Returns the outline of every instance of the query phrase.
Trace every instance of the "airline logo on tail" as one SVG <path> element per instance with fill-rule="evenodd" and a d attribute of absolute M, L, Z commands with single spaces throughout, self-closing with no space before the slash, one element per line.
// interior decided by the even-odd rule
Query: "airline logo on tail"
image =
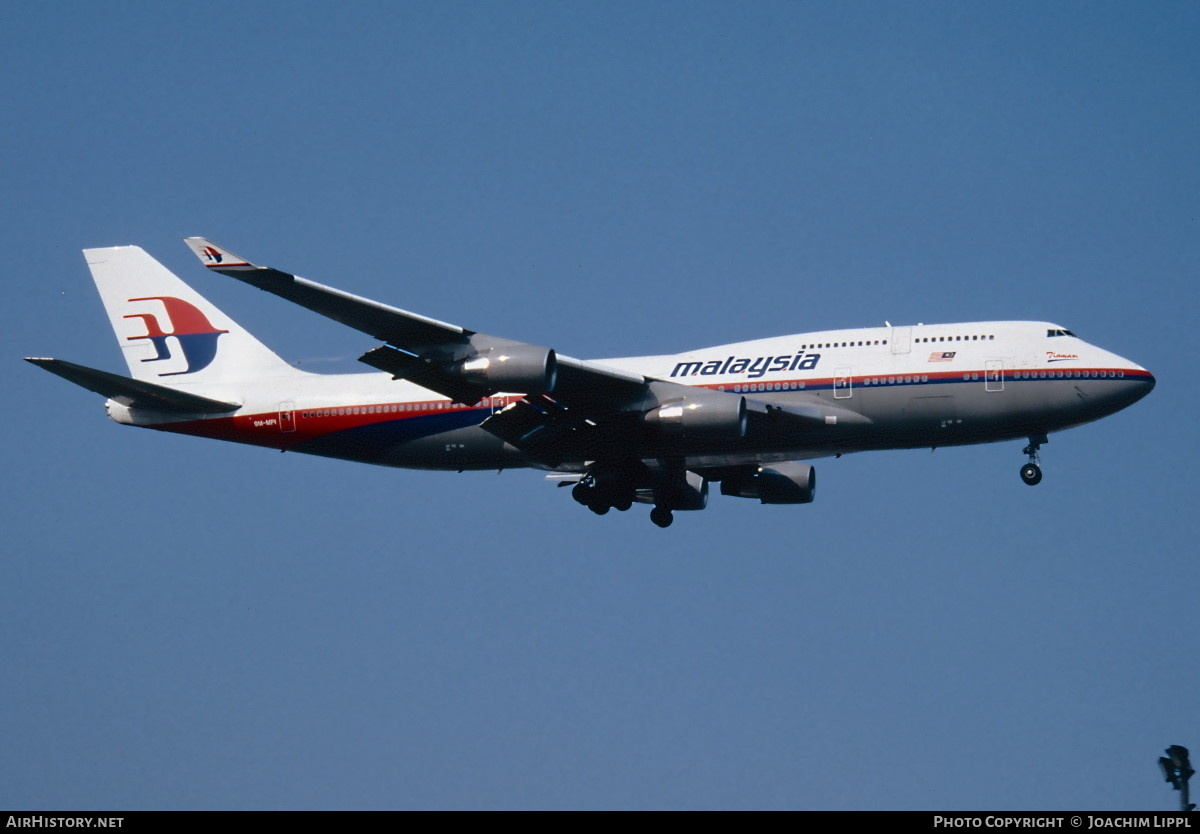
<path fill-rule="evenodd" d="M 164 330 L 156 313 L 140 313 L 123 316 L 128 319 L 141 319 L 147 331 L 145 335 L 125 337 L 129 340 L 147 339 L 155 346 L 156 356 L 142 361 L 147 362 L 166 360 L 173 357 L 167 339 L 174 336 L 187 364 L 186 370 L 162 373 L 158 376 L 191 374 L 206 368 L 215 359 L 218 337 L 229 331 L 216 329 L 203 313 L 192 304 L 175 297 L 128 298 L 129 302 L 159 301 L 163 304 L 169 330 Z"/>

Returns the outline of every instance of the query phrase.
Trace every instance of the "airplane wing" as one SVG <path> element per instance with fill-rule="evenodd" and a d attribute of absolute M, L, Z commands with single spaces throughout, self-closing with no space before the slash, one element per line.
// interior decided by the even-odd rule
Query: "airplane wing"
<path fill-rule="evenodd" d="M 211 399 L 153 383 L 132 379 L 58 359 L 49 358 L 25 357 L 27 361 L 78 385 L 129 407 L 174 413 L 201 414 L 229 413 L 238 410 L 242 405 Z"/>
<path fill-rule="evenodd" d="M 462 328 L 324 286 L 276 269 L 255 265 L 203 238 L 191 236 L 184 241 L 207 268 L 272 293 L 381 340 L 398 346 L 464 343 L 475 334 Z"/>
<path fill-rule="evenodd" d="M 547 350 L 523 343 L 491 336 L 340 291 L 276 269 L 255 265 L 204 238 L 192 237 L 184 240 L 207 268 L 279 296 L 389 344 L 365 353 L 361 361 L 464 403 L 474 404 L 484 397 L 506 389 L 488 384 L 486 375 L 471 374 L 470 360 L 488 351 L 496 355 L 495 365 L 501 365 L 503 355 L 523 349 Z M 588 399 L 598 397 L 605 400 L 634 398 L 643 393 L 646 380 L 643 376 L 555 354 L 551 361 L 558 373 L 554 390 L 556 398 Z"/>
<path fill-rule="evenodd" d="M 474 331 L 340 291 L 273 268 L 258 266 L 204 238 L 192 237 L 184 240 L 205 267 L 286 299 L 387 343 L 360 356 L 362 362 L 460 402 L 472 405 L 497 392 L 525 393 L 528 397 L 486 420 L 482 427 L 550 466 L 567 457 L 579 457 L 587 447 L 602 452 L 610 416 L 639 405 L 648 397 L 648 379 L 641 375 L 557 354 L 552 350 Z"/>
<path fill-rule="evenodd" d="M 463 403 L 473 404 L 498 392 L 523 393 L 525 398 L 486 419 L 480 426 L 544 464 L 554 466 L 566 459 L 594 460 L 611 453 L 631 423 L 676 404 L 687 403 L 687 411 L 724 416 L 744 432 L 804 431 L 865 419 L 853 412 L 824 405 L 782 407 L 755 401 L 738 394 L 696 388 L 557 354 L 553 350 L 466 329 L 334 289 L 273 268 L 258 266 L 202 237 L 190 237 L 185 242 L 206 267 L 286 299 L 387 343 L 363 354 L 359 361 Z M 677 429 L 691 416 L 679 414 L 661 419 L 679 421 Z"/>

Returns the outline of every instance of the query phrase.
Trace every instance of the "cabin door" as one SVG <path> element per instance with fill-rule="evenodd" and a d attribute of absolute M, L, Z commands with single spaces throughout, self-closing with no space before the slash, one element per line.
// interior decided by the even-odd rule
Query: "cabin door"
<path fill-rule="evenodd" d="M 852 377 L 851 368 L 847 367 L 839 367 L 835 369 L 833 389 L 835 399 L 848 399 L 852 397 Z"/>
<path fill-rule="evenodd" d="M 278 417 L 279 427 L 281 432 L 292 432 L 296 430 L 296 426 L 294 408 L 294 401 L 285 401 L 278 404 Z"/>
<path fill-rule="evenodd" d="M 985 390 L 989 392 L 998 392 L 1003 391 L 1004 386 L 1003 371 L 1003 361 L 998 359 L 985 361 Z"/>

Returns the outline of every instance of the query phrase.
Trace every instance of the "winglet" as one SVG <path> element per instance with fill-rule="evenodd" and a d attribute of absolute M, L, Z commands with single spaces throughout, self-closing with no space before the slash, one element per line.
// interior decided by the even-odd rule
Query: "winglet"
<path fill-rule="evenodd" d="M 244 259 L 202 237 L 188 237 L 183 240 L 206 267 L 221 270 L 242 268 L 247 269 L 259 268 Z"/>

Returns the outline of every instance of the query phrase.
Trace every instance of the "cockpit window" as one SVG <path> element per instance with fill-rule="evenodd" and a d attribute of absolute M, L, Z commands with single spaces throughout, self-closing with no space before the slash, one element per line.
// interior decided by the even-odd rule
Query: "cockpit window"
<path fill-rule="evenodd" d="M 1047 334 L 1048 337 L 1070 336 L 1075 338 L 1075 335 L 1072 331 L 1064 329 L 1048 329 Z"/>

